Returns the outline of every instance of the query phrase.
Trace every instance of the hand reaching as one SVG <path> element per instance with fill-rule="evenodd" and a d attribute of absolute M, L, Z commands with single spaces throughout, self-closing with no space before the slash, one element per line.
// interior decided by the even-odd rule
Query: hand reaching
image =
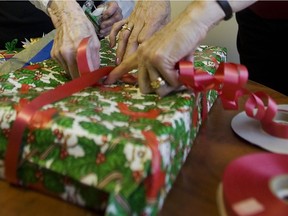
<path fill-rule="evenodd" d="M 72 0 L 68 0 L 66 1 L 51 1 L 50 7 L 48 8 L 48 12 L 56 29 L 56 35 L 54 41 L 53 47 L 51 52 L 51 56 L 60 64 L 61 64 L 65 71 L 73 78 L 79 77 L 79 74 L 77 66 L 76 55 L 77 50 L 80 43 L 83 39 L 88 37 L 90 38 L 89 43 L 87 48 L 88 58 L 88 63 L 91 71 L 99 68 L 100 64 L 100 59 L 99 55 L 100 43 L 97 36 L 94 28 L 92 24 L 88 19 L 80 6 L 76 1 Z"/>
<path fill-rule="evenodd" d="M 126 19 L 120 21 L 114 24 L 109 36 L 111 48 L 116 45 L 116 38 L 119 32 L 119 38 L 117 50 L 116 55 L 116 63 L 119 64 L 122 60 L 130 55 L 135 52 L 139 45 L 152 36 L 155 32 L 159 30 L 164 26 L 170 21 L 170 1 L 166 0 L 154 1 L 147 1 L 139 0 L 136 5 L 131 15 Z M 126 28 L 124 29 L 121 27 L 126 23 Z"/>
<path fill-rule="evenodd" d="M 102 12 L 102 19 L 100 27 L 101 28 L 100 31 L 101 36 L 103 37 L 107 36 L 110 32 L 112 28 L 113 24 L 121 20 L 122 20 L 123 16 L 122 15 L 122 11 L 117 2 L 115 1 L 113 1 L 105 3 L 105 6 L 108 8 Z M 101 8 L 101 5 L 100 6 Z"/>
<path fill-rule="evenodd" d="M 209 28 L 214 22 L 206 14 L 211 11 L 217 9 L 218 5 L 211 6 L 202 13 L 203 18 L 195 11 L 203 9 L 203 5 L 210 4 L 210 2 L 202 2 L 197 2 L 192 4 L 187 10 L 187 12 L 182 14 L 153 35 L 153 36 L 139 45 L 137 52 L 125 58 L 121 64 L 112 71 L 105 82 L 107 84 L 113 83 L 124 74 L 134 69 L 138 68 L 138 82 L 141 93 L 149 93 L 156 92 L 159 96 L 164 96 L 182 87 L 178 77 L 178 72 L 175 67 L 178 62 L 183 59 L 191 61 L 193 60 L 193 54 L 200 41 L 205 37 Z M 191 16 L 187 16 L 189 10 Z"/>

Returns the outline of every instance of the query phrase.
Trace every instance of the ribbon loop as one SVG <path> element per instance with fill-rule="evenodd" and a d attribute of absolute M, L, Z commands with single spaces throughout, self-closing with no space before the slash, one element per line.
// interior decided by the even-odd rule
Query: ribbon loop
<path fill-rule="evenodd" d="M 273 136 L 284 138 L 288 138 L 288 111 L 278 110 L 276 102 L 273 99 L 263 92 L 250 93 L 245 87 L 248 80 L 248 73 L 247 68 L 243 65 L 231 63 L 220 63 L 214 75 L 211 75 L 204 71 L 196 70 L 191 62 L 184 61 L 178 63 L 179 71 L 179 80 L 187 87 L 192 89 L 196 94 L 200 92 L 205 92 L 209 90 L 216 90 L 222 102 L 223 108 L 228 109 L 238 109 L 238 98 L 248 93 L 249 97 L 245 104 L 245 111 L 248 116 L 260 121 L 263 130 Z"/>

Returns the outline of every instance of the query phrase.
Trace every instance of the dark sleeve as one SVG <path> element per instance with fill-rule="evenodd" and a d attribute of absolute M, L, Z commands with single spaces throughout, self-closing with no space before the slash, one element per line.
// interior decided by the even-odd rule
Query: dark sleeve
<path fill-rule="evenodd" d="M 4 49 L 4 45 L 7 41 L 11 41 L 16 38 L 18 39 L 18 47 L 22 47 L 22 43 L 19 41 L 24 41 L 26 37 L 28 39 L 32 38 L 39 37 L 51 31 L 54 27 L 51 20 L 49 16 L 48 16 L 43 12 L 38 9 L 28 1 L 0 1 L 0 49 Z"/>

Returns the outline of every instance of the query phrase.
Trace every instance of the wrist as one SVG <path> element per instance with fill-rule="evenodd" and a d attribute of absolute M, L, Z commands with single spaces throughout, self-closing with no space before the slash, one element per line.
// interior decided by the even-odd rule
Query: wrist
<path fill-rule="evenodd" d="M 221 21 L 225 15 L 223 11 L 216 2 L 217 1 L 193 1 L 187 8 L 185 11 L 186 15 L 188 15 L 192 23 L 196 23 L 201 29 L 202 27 L 204 31 L 208 30 L 215 25 Z"/>
<path fill-rule="evenodd" d="M 226 0 L 216 0 L 216 1 L 225 14 L 224 20 L 230 20 L 228 19 L 232 18 L 233 14 L 233 11 L 228 1 Z"/>
<path fill-rule="evenodd" d="M 81 16 L 86 17 L 83 10 L 77 2 L 73 0 L 64 0 L 66 1 L 60 0 L 50 0 L 50 2 L 47 9 L 48 13 L 52 19 L 53 23 L 54 23 L 55 27 L 57 27 L 59 22 L 60 23 L 64 21 L 62 20 L 77 19 L 81 19 Z"/>

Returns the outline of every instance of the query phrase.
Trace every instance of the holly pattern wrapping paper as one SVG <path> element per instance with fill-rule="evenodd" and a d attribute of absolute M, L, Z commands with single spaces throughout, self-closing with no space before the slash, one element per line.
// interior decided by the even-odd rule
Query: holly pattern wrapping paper
<path fill-rule="evenodd" d="M 161 98 L 155 94 L 141 94 L 136 86 L 120 82 L 114 85 L 106 86 L 93 86 L 55 103 L 46 105 L 35 114 L 25 132 L 22 139 L 22 147 L 21 164 L 18 170 L 18 175 L 21 185 L 44 192 L 84 207 L 102 211 L 107 215 L 156 215 L 161 206 L 190 150 L 202 122 L 201 115 L 201 97 L 196 99 L 194 93 L 190 91 L 180 92 Z M 5 154 L 9 132 L 18 112 L 24 105 L 44 92 L 69 81 L 61 67 L 50 59 L 0 76 L 0 178 L 5 179 L 3 161 Z M 226 52 L 224 48 L 209 46 L 199 46 L 195 54 L 195 66 L 213 74 L 219 61 L 225 61 Z M 103 40 L 101 55 L 102 66 L 113 65 L 115 52 L 109 48 L 107 41 Z M 208 109 L 210 109 L 217 96 L 214 91 L 209 91 L 206 96 L 208 100 Z"/>

